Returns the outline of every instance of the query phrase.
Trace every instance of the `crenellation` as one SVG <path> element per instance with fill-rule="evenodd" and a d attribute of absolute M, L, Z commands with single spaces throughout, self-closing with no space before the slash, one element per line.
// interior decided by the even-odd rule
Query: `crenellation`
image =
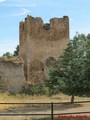
<path fill-rule="evenodd" d="M 50 30 L 51 28 L 50 24 L 48 23 L 47 23 L 43 25 L 43 29 L 46 30 Z"/>
<path fill-rule="evenodd" d="M 67 16 L 63 16 L 64 19 L 69 19 L 69 17 Z"/>
<path fill-rule="evenodd" d="M 54 18 L 50 19 L 50 24 L 53 29 L 65 30 L 68 24 L 69 24 L 69 20 L 67 16 L 62 17 L 64 18 Z"/>
<path fill-rule="evenodd" d="M 35 18 L 31 16 L 28 16 L 27 19 L 28 23 L 28 27 L 31 29 L 32 32 L 32 29 L 37 29 L 42 28 L 43 24 L 43 20 L 41 18 L 37 17 Z M 29 26 L 30 26 L 31 27 L 29 27 Z"/>

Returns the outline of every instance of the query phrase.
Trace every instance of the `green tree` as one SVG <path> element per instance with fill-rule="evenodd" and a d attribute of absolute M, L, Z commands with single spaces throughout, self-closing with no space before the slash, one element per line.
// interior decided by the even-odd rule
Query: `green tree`
<path fill-rule="evenodd" d="M 63 93 L 71 96 L 71 103 L 75 102 L 74 101 L 74 96 L 88 96 L 90 93 L 90 74 L 89 76 L 90 72 L 90 68 L 89 63 L 90 65 L 90 40 L 88 38 L 90 37 L 88 37 L 83 34 L 79 35 L 79 34 L 72 39 L 68 45 L 68 46 L 64 51 L 63 55 L 59 57 L 59 58 L 55 64 L 53 66 L 49 73 L 48 79 L 46 81 L 45 79 L 45 84 L 50 90 L 52 94 L 56 93 L 61 92 Z M 88 67 L 87 67 L 88 64 L 89 67 Z"/>
<path fill-rule="evenodd" d="M 2 55 L 4 56 L 11 56 L 13 55 L 9 52 L 7 52 Z"/>
<path fill-rule="evenodd" d="M 84 87 L 83 91 L 84 95 L 89 96 L 90 96 L 90 33 L 88 36 L 87 34 L 87 39 L 85 43 L 83 48 L 84 54 L 84 56 L 82 60 L 83 60 L 82 65 L 83 63 L 82 67 L 83 65 L 82 70 L 82 80 L 84 81 L 82 86 Z"/>
<path fill-rule="evenodd" d="M 19 54 L 19 45 L 17 45 L 16 49 L 13 54 L 9 52 L 4 53 L 3 56 L 18 56 Z"/>
<path fill-rule="evenodd" d="M 19 54 L 19 45 L 17 45 L 16 50 L 14 52 L 13 56 L 18 56 Z"/>

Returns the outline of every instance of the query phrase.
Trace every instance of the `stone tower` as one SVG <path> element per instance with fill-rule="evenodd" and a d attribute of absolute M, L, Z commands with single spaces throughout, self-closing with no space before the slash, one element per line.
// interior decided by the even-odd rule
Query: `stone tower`
<path fill-rule="evenodd" d="M 25 76 L 27 81 L 30 81 L 30 83 L 38 83 L 42 81 L 44 79 L 45 75 L 45 69 L 47 62 L 49 59 L 50 57 L 53 61 L 55 59 L 63 53 L 63 51 L 66 47 L 69 41 L 69 20 L 68 16 L 63 16 L 63 18 L 54 18 L 50 19 L 50 23 L 48 23 L 44 24 L 42 19 L 38 17 L 35 18 L 31 16 L 27 16 L 27 17 L 24 22 L 20 22 L 20 49 L 19 54 L 23 59 L 25 62 L 24 71 L 25 69 Z"/>

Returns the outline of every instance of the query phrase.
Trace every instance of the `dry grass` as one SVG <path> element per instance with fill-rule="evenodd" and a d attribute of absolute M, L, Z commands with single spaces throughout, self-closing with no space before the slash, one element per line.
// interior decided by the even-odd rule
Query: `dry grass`
<path fill-rule="evenodd" d="M 52 102 L 70 102 L 71 97 L 67 95 L 63 94 L 60 94 L 54 95 L 50 97 L 43 95 L 33 95 L 33 96 L 22 94 L 21 96 L 20 94 L 14 95 L 10 95 L 7 93 L 0 93 L 0 102 L 3 103 L 5 102 L 6 103 L 10 102 L 8 103 L 13 102 L 22 102 L 20 103 L 25 102 L 29 102 L 34 103 L 37 102 L 35 103 L 41 102 L 39 103 L 47 102 L 45 103 Z M 90 100 L 90 97 L 79 97 L 75 96 L 75 101 L 83 101 Z"/>
<path fill-rule="evenodd" d="M 70 96 L 64 95 L 65 94 L 60 94 L 49 97 L 42 95 L 44 96 L 37 95 L 39 96 L 34 95 L 34 96 L 25 95 L 21 95 L 17 94 L 16 96 L 11 96 L 6 93 L 2 94 L 0 94 L 0 103 L 12 103 L 10 102 L 17 103 L 41 103 L 46 102 L 44 103 L 57 102 L 55 103 L 60 102 L 69 102 L 70 100 Z M 50 105 L 46 106 L 37 104 L 38 105 L 0 105 L 0 112 L 2 113 L 3 111 L 7 113 L 34 113 L 38 114 L 38 113 L 42 114 L 43 113 L 50 113 Z M 90 103 L 86 103 L 84 104 L 77 104 L 69 105 L 71 104 L 65 105 L 66 104 L 62 105 L 63 104 L 59 105 L 55 105 L 54 108 L 54 113 L 60 113 L 71 112 L 86 111 L 90 111 Z M 30 116 L 5 116 L 1 117 L 0 115 L 0 120 L 6 120 L 4 119 L 9 120 L 32 120 L 32 117 Z M 76 97 L 75 96 L 75 101 L 83 101 L 90 100 L 90 98 Z M 82 120 L 89 120 L 90 118 L 86 119 L 79 119 Z M 40 119 L 40 116 L 34 116 L 37 118 L 39 117 Z M 64 119 L 67 120 L 74 120 L 72 119 Z M 50 120 L 51 118 L 49 119 L 44 119 L 46 120 Z M 90 114 L 85 114 L 88 115 Z"/>
<path fill-rule="evenodd" d="M 69 96 L 62 94 L 55 95 L 50 97 L 42 95 L 43 96 L 39 95 L 33 95 L 35 96 L 26 95 L 22 95 L 18 94 L 15 96 L 11 96 L 6 93 L 1 93 L 0 96 L 0 103 L 45 103 L 56 102 L 54 103 L 61 102 L 70 102 L 70 96 Z M 90 100 L 90 96 L 89 98 L 84 97 L 86 98 L 82 97 L 75 97 L 75 101 L 85 101 Z M 8 108 L 8 107 L 12 105 L 0 105 L 0 110 Z"/>

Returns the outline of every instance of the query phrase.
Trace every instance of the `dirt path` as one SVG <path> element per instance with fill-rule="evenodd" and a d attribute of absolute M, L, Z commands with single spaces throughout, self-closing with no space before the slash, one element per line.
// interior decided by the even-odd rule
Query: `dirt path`
<path fill-rule="evenodd" d="M 0 113 L 7 113 L 5 114 L 9 113 L 8 114 L 12 113 L 19 114 L 50 114 L 51 112 L 51 106 L 49 105 L 41 105 L 37 104 L 39 105 L 31 105 L 33 106 L 29 105 L 14 107 L 14 106 L 9 108 L 5 110 L 0 110 Z M 65 113 L 80 112 L 90 112 L 90 103 L 85 103 L 83 104 L 58 104 L 54 105 L 54 113 L 57 114 Z"/>
<path fill-rule="evenodd" d="M 26 106 L 27 105 L 23 106 L 14 107 L 16 106 L 14 106 L 9 108 L 5 110 L 0 110 L 0 114 L 2 113 L 3 114 L 13 114 L 11 113 L 16 114 L 50 114 L 51 112 L 51 110 L 50 105 L 38 105 L 40 104 L 31 106 L 30 105 Z M 85 103 L 87 104 L 83 103 L 85 104 L 72 104 L 74 105 L 70 104 L 60 104 L 54 105 L 54 113 L 57 114 L 58 114 L 56 117 L 60 114 L 62 113 L 66 113 L 69 112 L 67 113 L 78 112 L 90 112 L 90 103 Z M 31 120 L 32 117 L 37 118 L 37 117 L 41 117 L 41 116 L 2 116 L 2 117 L 0 116 L 0 120 Z M 81 115 L 85 115 L 90 116 L 90 114 L 85 114 L 87 113 Z M 47 116 L 43 116 L 42 117 L 46 117 Z"/>

